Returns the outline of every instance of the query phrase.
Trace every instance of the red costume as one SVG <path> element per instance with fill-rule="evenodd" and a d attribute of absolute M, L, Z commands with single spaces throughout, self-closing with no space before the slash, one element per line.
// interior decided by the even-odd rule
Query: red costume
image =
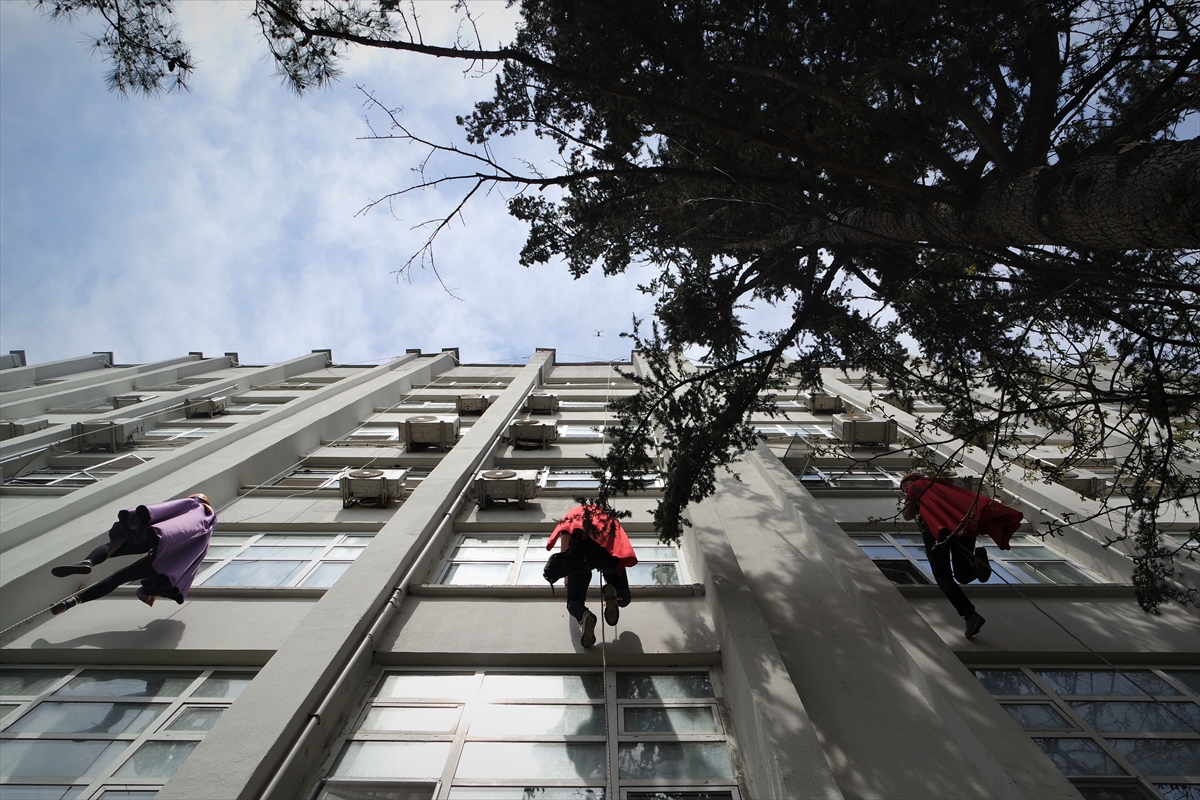
<path fill-rule="evenodd" d="M 906 491 L 907 498 L 918 506 L 921 517 L 929 528 L 934 538 L 940 541 L 947 536 L 975 537 L 981 535 L 989 535 L 1002 550 L 1010 549 L 1009 541 L 1018 528 L 1023 518 L 1022 513 L 980 494 L 956 486 L 949 479 L 924 477 L 909 481 Z"/>
<path fill-rule="evenodd" d="M 616 558 L 619 566 L 628 567 L 635 565 L 638 561 L 625 531 L 617 518 L 607 513 L 597 505 L 576 506 L 567 513 L 552 533 L 547 545 L 547 550 L 552 549 L 561 534 L 586 533 L 609 554 Z"/>

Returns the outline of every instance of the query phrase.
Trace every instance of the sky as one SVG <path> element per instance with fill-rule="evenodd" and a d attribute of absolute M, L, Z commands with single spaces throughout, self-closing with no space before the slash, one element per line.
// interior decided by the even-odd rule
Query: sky
<path fill-rule="evenodd" d="M 358 215 L 367 202 L 411 184 L 424 150 L 395 141 L 369 141 L 361 85 L 390 107 L 401 107 L 403 123 L 430 139 L 463 141 L 454 119 L 491 94 L 495 75 L 466 76 L 462 64 L 399 53 L 353 50 L 335 87 L 300 97 L 283 88 L 244 1 L 184 0 L 177 2 L 183 37 L 199 64 L 188 92 L 127 98 L 106 91 L 104 62 L 87 47 L 86 35 L 99 29 L 87 19 L 71 24 L 48 21 L 23 0 L 0 0 L 0 353 L 23 348 L 31 364 L 99 351 L 114 351 L 117 363 L 140 363 L 202 352 L 209 357 L 237 351 L 243 364 L 271 363 L 329 347 L 337 364 L 376 363 L 418 347 L 427 352 L 458 346 L 464 362 L 520 362 L 540 347 L 555 347 L 559 361 L 629 359 L 631 316 L 650 317 L 654 302 L 635 289 L 647 274 L 572 279 L 563 263 L 524 268 L 517 261 L 527 228 L 506 214 L 504 196 L 476 197 L 436 244 L 438 270 L 453 298 L 432 272 L 415 269 L 408 280 L 393 274 L 426 239 L 418 224 L 444 214 L 460 196 L 452 190 L 419 192 Z M 473 1 L 485 47 L 509 40 L 517 16 L 501 0 Z M 451 41 L 458 26 L 448 1 L 420 0 L 426 41 Z M 554 153 L 531 136 L 499 143 L 501 159 L 547 159 Z"/>

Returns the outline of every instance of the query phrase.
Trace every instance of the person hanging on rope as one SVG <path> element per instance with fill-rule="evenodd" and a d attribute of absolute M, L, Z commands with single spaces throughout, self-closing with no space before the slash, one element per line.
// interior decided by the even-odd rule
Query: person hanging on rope
<path fill-rule="evenodd" d="M 50 572 L 57 578 L 90 574 L 93 568 L 111 557 L 144 554 L 142 558 L 51 606 L 50 612 L 56 616 L 77 605 L 103 597 L 123 584 L 140 581 L 137 597 L 151 606 L 158 596 L 166 597 L 182 604 L 207 551 L 216 522 L 216 515 L 206 495 L 196 494 L 187 498 L 122 510 L 109 532 L 109 541 L 93 549 L 81 562 L 53 567 Z"/>
<path fill-rule="evenodd" d="M 1009 542 L 1024 516 L 1018 511 L 978 493 L 957 487 L 950 479 L 928 477 L 916 472 L 902 477 L 900 487 L 907 498 L 901 514 L 904 520 L 916 520 L 922 535 L 931 570 L 939 587 L 964 621 L 966 638 L 970 639 L 979 633 L 985 621 L 959 586 L 975 580 L 986 583 L 993 573 L 985 548 L 975 546 L 978 535 L 989 535 L 1002 550 L 1010 549 Z"/>
<path fill-rule="evenodd" d="M 590 584 L 593 570 L 599 570 L 603 577 L 603 614 L 606 623 L 615 627 L 619 619 L 619 609 L 628 605 L 631 598 L 626 568 L 637 564 L 637 557 L 625 531 L 617 518 L 598 505 L 582 505 L 570 510 L 554 530 L 547 544 L 548 551 L 558 542 L 561 551 L 550 556 L 543 574 L 552 587 L 561 576 L 566 582 L 566 605 L 568 613 L 579 623 L 581 633 L 580 644 L 586 648 L 594 645 L 597 618 L 585 605 L 587 589 Z"/>

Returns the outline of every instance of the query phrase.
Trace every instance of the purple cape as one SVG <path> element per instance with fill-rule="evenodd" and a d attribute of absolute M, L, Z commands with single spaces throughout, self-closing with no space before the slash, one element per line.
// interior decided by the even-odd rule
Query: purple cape
<path fill-rule="evenodd" d="M 137 596 L 145 603 L 152 604 L 154 596 L 164 596 L 180 603 L 184 601 L 206 553 L 216 522 L 216 514 L 197 498 L 186 498 L 120 511 L 118 520 L 109 531 L 109 538 L 114 547 L 126 542 L 139 547 L 149 544 L 155 576 L 143 581 Z"/>

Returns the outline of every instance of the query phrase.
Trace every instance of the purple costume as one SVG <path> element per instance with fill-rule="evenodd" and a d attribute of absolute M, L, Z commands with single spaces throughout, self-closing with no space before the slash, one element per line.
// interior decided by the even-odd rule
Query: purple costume
<path fill-rule="evenodd" d="M 118 520 L 109 531 L 110 554 L 120 556 L 123 544 L 126 552 L 151 552 L 152 576 L 143 579 L 136 595 L 145 603 L 152 604 L 155 596 L 163 596 L 182 604 L 207 551 L 216 522 L 216 513 L 198 498 L 190 497 L 120 511 Z"/>

